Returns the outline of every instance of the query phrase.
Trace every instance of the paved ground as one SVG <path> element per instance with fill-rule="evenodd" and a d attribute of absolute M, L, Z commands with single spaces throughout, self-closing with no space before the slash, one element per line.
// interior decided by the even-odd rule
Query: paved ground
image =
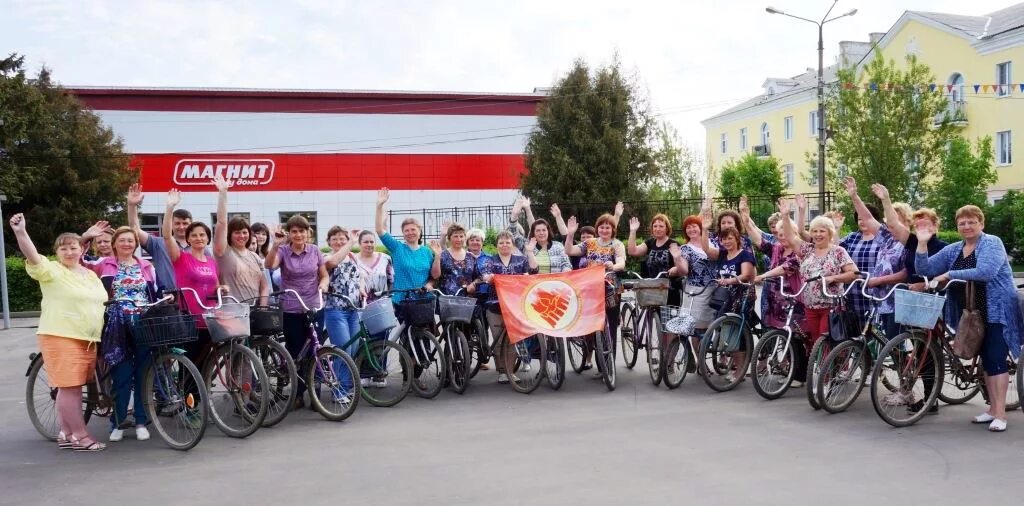
<path fill-rule="evenodd" d="M 349 422 L 331 423 L 308 411 L 294 413 L 278 427 L 262 430 L 247 440 L 228 439 L 211 427 L 201 445 L 186 454 L 167 449 L 156 435 L 146 443 L 127 438 L 101 454 L 72 454 L 42 440 L 30 425 L 24 408 L 24 373 L 35 344 L 31 320 L 15 320 L 18 328 L 0 334 L 0 504 L 106 504 L 124 502 L 155 504 L 268 504 L 291 500 L 309 504 L 590 504 L 814 505 L 879 504 L 1019 504 L 1024 446 L 1024 415 L 1012 414 L 1008 433 L 992 434 L 966 420 L 983 409 L 979 403 L 947 408 L 909 429 L 895 430 L 877 419 L 866 395 L 847 413 L 831 416 L 808 409 L 801 388 L 774 402 L 761 401 L 747 382 L 734 392 L 715 395 L 694 375 L 675 392 L 651 386 L 644 370 L 622 372 L 618 390 L 608 393 L 600 382 L 571 373 L 561 392 L 542 389 L 527 397 L 495 383 L 494 372 L 479 375 L 464 397 L 445 392 L 431 401 L 411 397 L 390 410 L 363 404 Z M 106 424 L 97 420 L 90 428 L 102 435 Z"/>

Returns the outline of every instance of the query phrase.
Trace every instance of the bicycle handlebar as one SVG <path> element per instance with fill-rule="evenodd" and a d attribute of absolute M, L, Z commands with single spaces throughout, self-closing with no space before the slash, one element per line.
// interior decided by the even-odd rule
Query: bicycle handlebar
<path fill-rule="evenodd" d="M 133 307 L 144 308 L 151 307 L 161 303 L 173 300 L 173 294 L 167 294 L 162 298 L 152 303 L 139 303 L 131 299 L 112 299 L 104 302 L 103 305 L 108 306 L 115 303 L 130 303 Z"/>
<path fill-rule="evenodd" d="M 882 302 L 891 297 L 897 288 L 902 288 L 906 289 L 910 287 L 904 283 L 895 283 L 889 291 L 883 297 L 876 297 L 867 293 L 868 286 L 867 285 L 871 277 L 870 273 L 865 274 L 865 275 L 861 290 L 861 294 L 866 298 L 875 302 Z"/>
<path fill-rule="evenodd" d="M 306 312 L 313 312 L 322 310 L 324 306 L 323 292 L 318 290 L 319 307 L 314 310 L 310 308 L 302 298 L 300 294 L 294 290 L 289 288 L 289 289 L 280 290 L 269 295 L 277 296 L 289 293 L 293 294 Z"/>
<path fill-rule="evenodd" d="M 197 303 L 202 309 L 209 310 L 213 310 L 221 308 L 223 305 L 223 295 L 219 287 L 216 291 L 216 296 L 211 296 L 207 297 L 207 300 L 216 300 L 217 304 L 214 306 L 207 306 L 203 304 L 202 299 L 196 290 L 188 287 L 182 287 L 178 289 L 184 294 L 186 292 L 191 292 Z"/>
<path fill-rule="evenodd" d="M 816 281 L 822 278 L 823 276 L 819 275 L 808 279 L 805 281 L 797 292 L 793 294 L 787 294 L 785 289 L 786 284 L 784 280 L 780 284 L 780 292 L 783 297 L 789 299 L 794 299 L 798 297 L 811 285 Z"/>

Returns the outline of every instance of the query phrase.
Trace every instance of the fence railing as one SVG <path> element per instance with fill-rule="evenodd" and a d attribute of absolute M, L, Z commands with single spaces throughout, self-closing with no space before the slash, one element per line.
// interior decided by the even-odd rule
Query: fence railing
<path fill-rule="evenodd" d="M 469 207 L 452 207 L 394 210 L 388 211 L 388 229 L 394 235 L 401 235 L 400 222 L 409 217 L 418 219 L 424 228 L 424 239 L 438 238 L 442 232 L 441 227 L 446 223 L 458 223 L 468 228 L 480 228 L 486 230 L 501 230 L 508 227 L 512 204 Z M 653 215 L 660 213 L 667 215 L 677 231 L 686 216 L 698 214 L 703 202 L 699 197 L 677 200 L 624 201 L 623 220 L 618 228 L 618 235 L 625 238 L 628 234 L 627 218 L 634 216 L 640 218 L 644 231 Z M 561 214 L 566 219 L 575 215 L 581 226 L 594 224 L 601 214 L 613 212 L 615 202 L 578 202 L 574 203 L 559 203 Z M 752 218 L 758 223 L 763 225 L 776 208 L 777 196 L 757 195 L 747 196 Z M 713 201 L 716 212 L 725 209 L 738 209 L 739 198 L 715 197 Z M 537 218 L 552 220 L 549 210 L 551 204 L 534 202 L 531 206 Z M 830 209 L 835 201 L 833 192 L 824 192 L 826 209 Z M 809 204 L 815 207 L 820 193 L 805 193 Z"/>

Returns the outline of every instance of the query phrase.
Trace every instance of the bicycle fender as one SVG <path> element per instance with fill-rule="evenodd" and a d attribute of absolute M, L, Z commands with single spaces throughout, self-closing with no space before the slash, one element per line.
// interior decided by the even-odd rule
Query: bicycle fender
<path fill-rule="evenodd" d="M 31 353 L 30 356 L 30 363 L 25 373 L 25 376 L 28 377 L 32 369 L 38 360 L 42 362 L 43 358 L 41 353 Z"/>

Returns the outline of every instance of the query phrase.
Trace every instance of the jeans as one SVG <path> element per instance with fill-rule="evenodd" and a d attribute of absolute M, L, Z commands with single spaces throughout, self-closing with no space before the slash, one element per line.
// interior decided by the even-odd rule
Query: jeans
<path fill-rule="evenodd" d="M 299 374 L 303 374 L 305 364 L 299 361 L 299 355 L 306 343 L 308 338 L 308 330 L 309 322 L 306 313 L 293 313 L 285 312 L 283 315 L 283 330 L 285 338 L 285 346 L 290 355 L 295 361 Z M 296 399 L 302 399 L 306 391 L 306 385 L 304 381 L 299 381 L 298 386 Z"/>
<path fill-rule="evenodd" d="M 148 419 L 142 394 L 143 390 L 142 385 L 144 371 L 151 361 L 150 351 L 149 347 L 139 346 L 134 349 L 134 356 L 130 357 L 113 367 L 111 373 L 112 384 L 111 388 L 114 401 L 114 409 L 110 418 L 111 430 L 116 429 L 126 420 L 129 402 L 134 389 L 134 420 L 136 426 L 143 426 L 148 424 Z"/>
<path fill-rule="evenodd" d="M 351 339 L 360 332 L 359 312 L 355 310 L 349 310 L 329 308 L 324 311 L 324 325 L 333 344 L 354 359 L 359 351 L 359 340 Z M 343 361 L 338 361 L 335 365 L 335 373 L 340 380 L 343 388 L 347 391 L 351 390 L 351 372 Z"/>

